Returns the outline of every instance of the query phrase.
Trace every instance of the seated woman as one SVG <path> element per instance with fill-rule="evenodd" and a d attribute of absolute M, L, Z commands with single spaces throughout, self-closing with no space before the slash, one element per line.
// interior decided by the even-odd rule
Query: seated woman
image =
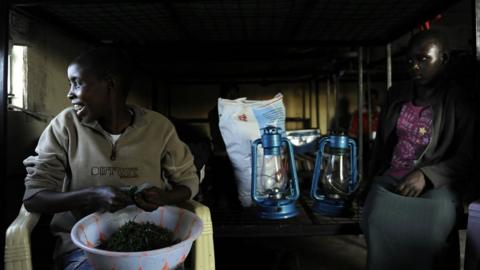
<path fill-rule="evenodd" d="M 118 49 L 100 48 L 85 53 L 73 60 L 67 70 L 70 87 L 67 96 L 72 104 L 54 118 L 41 135 L 36 150 L 37 155 L 27 158 L 24 162 L 26 169 L 24 204 L 27 210 L 33 212 L 55 214 L 51 223 L 51 230 L 57 238 L 54 256 L 58 269 L 79 270 L 92 269 L 83 252 L 74 245 L 70 238 L 70 230 L 79 219 L 87 214 L 97 211 L 107 211 L 114 212 L 134 203 L 145 210 L 152 211 L 160 206 L 179 203 L 194 197 L 198 193 L 199 183 L 193 158 L 187 146 L 179 139 L 172 123 L 159 113 L 139 107 L 127 105 L 126 100 L 131 84 L 132 66 L 127 56 Z M 141 186 L 145 187 L 131 197 L 121 189 L 130 186 Z"/>
<path fill-rule="evenodd" d="M 451 259 L 451 237 L 454 236 L 457 213 L 462 210 L 460 195 L 465 182 L 469 176 L 469 170 L 473 157 L 474 114 L 463 90 L 454 85 L 446 76 L 445 70 L 449 57 L 446 40 L 437 32 L 428 31 L 417 34 L 410 40 L 407 53 L 412 81 L 403 85 L 397 85 L 390 89 L 381 112 L 379 127 L 373 151 L 369 173 L 374 180 L 366 200 L 361 224 L 365 235 L 368 247 L 367 265 L 369 270 L 398 269 L 458 269 L 458 258 Z"/>

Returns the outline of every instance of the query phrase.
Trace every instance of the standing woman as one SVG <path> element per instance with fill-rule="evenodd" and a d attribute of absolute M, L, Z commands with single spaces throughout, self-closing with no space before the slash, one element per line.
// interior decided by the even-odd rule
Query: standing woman
<path fill-rule="evenodd" d="M 460 196 L 463 187 L 470 174 L 470 166 L 473 161 L 474 117 L 470 104 L 465 98 L 466 92 L 455 85 L 449 80 L 445 71 L 449 58 L 447 42 L 438 32 L 428 31 L 414 35 L 409 43 L 407 54 L 410 73 L 412 80 L 408 83 L 393 86 L 389 91 L 381 113 L 379 127 L 370 163 L 369 177 L 373 182 L 365 203 L 361 225 L 365 235 L 368 247 L 367 265 L 369 270 L 391 269 L 459 269 L 458 238 L 455 226 L 458 214 L 463 211 Z"/>

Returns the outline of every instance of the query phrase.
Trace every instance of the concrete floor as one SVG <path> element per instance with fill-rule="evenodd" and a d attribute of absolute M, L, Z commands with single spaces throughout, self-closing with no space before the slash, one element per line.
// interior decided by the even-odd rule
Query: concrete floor
<path fill-rule="evenodd" d="M 341 270 L 365 270 L 367 251 L 365 241 L 363 236 L 317 236 L 319 237 L 283 238 L 266 238 L 244 239 L 235 239 L 236 245 L 232 245 L 232 239 L 215 239 L 216 259 L 217 270 L 234 270 L 238 269 L 247 270 Z M 463 262 L 465 243 L 465 231 L 460 231 L 461 262 Z"/>

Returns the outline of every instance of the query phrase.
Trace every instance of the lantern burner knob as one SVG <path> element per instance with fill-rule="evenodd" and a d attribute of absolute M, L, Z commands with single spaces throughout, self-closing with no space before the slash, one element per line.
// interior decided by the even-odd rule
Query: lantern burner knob
<path fill-rule="evenodd" d="M 267 190 L 268 196 L 269 198 L 274 199 L 280 200 L 281 199 L 284 197 L 283 192 L 278 188 L 274 188 L 272 189 L 268 191 Z"/>

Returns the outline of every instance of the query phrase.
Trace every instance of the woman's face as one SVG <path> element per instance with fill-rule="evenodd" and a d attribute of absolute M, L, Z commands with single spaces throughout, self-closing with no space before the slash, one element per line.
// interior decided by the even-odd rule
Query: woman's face
<path fill-rule="evenodd" d="M 70 100 L 76 113 L 80 120 L 84 119 L 89 122 L 97 120 L 103 116 L 107 110 L 108 106 L 108 95 L 109 93 L 107 85 L 107 81 L 100 78 L 96 75 L 81 67 L 79 64 L 73 63 L 68 68 L 68 77 L 70 84 L 70 88 L 67 96 Z"/>
<path fill-rule="evenodd" d="M 415 83 L 424 86 L 434 84 L 443 72 L 446 61 L 446 57 L 441 50 L 441 46 L 434 40 L 421 40 L 410 45 L 407 54 L 410 74 Z"/>

